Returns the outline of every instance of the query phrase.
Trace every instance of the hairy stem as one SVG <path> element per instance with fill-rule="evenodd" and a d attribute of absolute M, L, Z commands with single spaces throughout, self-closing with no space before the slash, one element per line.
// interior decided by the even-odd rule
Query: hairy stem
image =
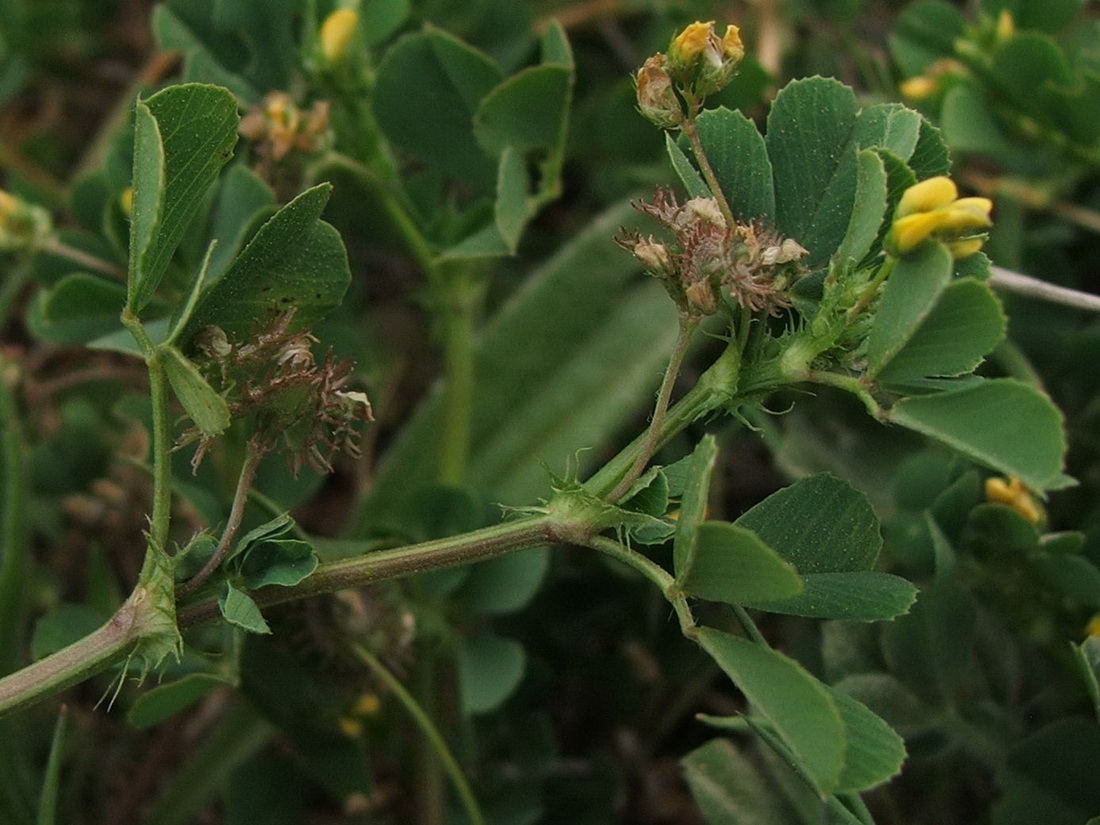
<path fill-rule="evenodd" d="M 508 522 L 457 536 L 386 550 L 371 552 L 361 556 L 320 565 L 310 577 L 294 587 L 269 586 L 249 593 L 260 606 L 273 605 L 354 587 L 362 587 L 415 574 L 486 560 L 518 550 L 559 541 L 552 519 L 546 515 Z M 181 628 L 191 627 L 220 616 L 217 603 L 214 599 L 180 607 L 178 618 Z"/>
<path fill-rule="evenodd" d="M 874 298 L 881 286 L 897 265 L 898 259 L 890 255 L 886 260 L 861 294 L 856 303 L 848 310 L 846 318 L 849 324 L 853 322 Z"/>
<path fill-rule="evenodd" d="M 39 246 L 40 251 L 66 258 L 86 268 L 109 276 L 116 279 L 125 280 L 127 276 L 126 270 L 118 266 L 89 253 L 66 244 L 55 236 L 47 239 Z"/>
<path fill-rule="evenodd" d="M 698 318 L 681 316 L 679 322 L 679 332 L 660 387 L 650 423 L 644 435 L 640 450 L 627 472 L 607 497 L 609 501 L 614 502 L 620 499 L 643 472 L 646 466 L 657 450 L 670 401 L 672 391 L 691 337 L 698 325 Z"/>
<path fill-rule="evenodd" d="M 445 484 L 461 484 L 465 478 L 469 454 L 472 414 L 474 399 L 474 323 L 478 291 L 469 272 L 453 271 L 446 283 L 435 284 L 435 290 L 440 297 L 439 318 L 443 331 L 444 374 L 443 379 L 443 421 L 440 433 L 438 479 Z"/>
<path fill-rule="evenodd" d="M 239 476 L 228 519 L 217 546 L 211 557 L 197 574 L 177 589 L 177 597 L 181 598 L 193 592 L 206 581 L 219 567 L 230 549 L 242 522 L 256 472 L 266 452 L 250 444 Z"/>
<path fill-rule="evenodd" d="M 694 421 L 717 410 L 730 403 L 737 394 L 741 361 L 737 344 L 733 341 L 711 367 L 706 370 L 692 389 L 668 409 L 656 432 L 651 449 L 658 450 Z M 634 440 L 585 483 L 586 490 L 604 499 L 613 491 L 637 460 L 650 441 L 650 435 L 648 431 Z"/>
<path fill-rule="evenodd" d="M 381 682 L 385 684 L 398 700 L 420 730 L 449 777 L 471 825 L 485 825 L 485 820 L 477 801 L 457 761 L 440 732 L 428 714 L 388 668 L 368 650 L 360 645 L 352 643 L 351 649 L 355 656 L 368 667 Z"/>

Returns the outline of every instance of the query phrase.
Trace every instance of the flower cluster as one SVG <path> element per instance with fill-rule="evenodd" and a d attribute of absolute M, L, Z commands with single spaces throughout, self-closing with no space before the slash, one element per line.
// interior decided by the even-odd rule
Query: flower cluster
<path fill-rule="evenodd" d="M 364 393 L 346 389 L 353 364 L 347 360 L 336 361 L 330 350 L 318 364 L 311 349 L 316 340 L 310 333 L 292 331 L 293 311 L 271 318 L 266 327 L 244 343 L 231 342 L 219 327 L 208 327 L 196 337 L 197 363 L 209 382 L 224 396 L 233 418 L 254 416 L 253 448 L 265 452 L 283 446 L 296 473 L 305 461 L 320 472 L 330 471 L 332 455 L 341 451 L 358 456 L 359 422 L 373 420 L 370 402 Z M 184 434 L 183 444 L 201 438 L 195 458 L 196 465 L 202 458 L 210 439 L 192 431 Z"/>
<path fill-rule="evenodd" d="M 262 106 L 255 106 L 241 119 L 238 130 L 241 135 L 254 142 L 255 150 L 265 165 L 282 160 L 293 150 L 306 154 L 314 153 L 323 148 L 328 138 L 329 115 L 327 102 L 316 101 L 310 110 L 303 112 L 285 92 L 273 91 L 266 96 Z"/>
<path fill-rule="evenodd" d="M 672 39 L 667 54 L 659 53 L 648 58 L 635 76 L 639 110 L 650 121 L 663 128 L 678 128 L 685 116 L 680 97 L 696 103 L 725 87 L 731 80 L 745 54 L 738 27 L 729 25 L 721 38 L 716 34 L 714 21 L 692 23 Z"/>
<path fill-rule="evenodd" d="M 892 228 L 887 241 L 888 250 L 899 256 L 909 253 L 931 238 L 943 240 L 956 258 L 965 258 L 979 251 L 992 225 L 991 217 L 992 203 L 989 199 L 980 197 L 959 198 L 956 184 L 949 177 L 939 176 L 927 179 L 907 189 L 898 203 Z"/>
<path fill-rule="evenodd" d="M 806 270 L 801 261 L 808 253 L 796 240 L 782 237 L 757 223 L 728 225 L 715 199 L 699 197 L 680 205 L 671 191 L 659 188 L 652 203 L 634 204 L 639 210 L 652 216 L 672 234 L 674 241 L 668 244 L 624 230 L 615 241 L 635 255 L 648 272 L 660 278 L 684 314 L 699 316 L 716 312 L 725 296 L 747 309 L 778 315 L 781 308 L 789 306 L 788 288 Z"/>

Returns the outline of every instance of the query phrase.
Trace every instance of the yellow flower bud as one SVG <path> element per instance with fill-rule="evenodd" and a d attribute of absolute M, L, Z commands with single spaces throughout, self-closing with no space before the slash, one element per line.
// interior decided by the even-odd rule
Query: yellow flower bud
<path fill-rule="evenodd" d="M 893 245 L 898 255 L 903 255 L 913 250 L 921 244 L 940 228 L 947 214 L 943 212 L 931 211 L 912 214 L 895 220 L 892 230 Z"/>
<path fill-rule="evenodd" d="M 320 41 L 322 56 L 330 63 L 336 63 L 343 59 L 358 26 L 358 14 L 353 10 L 344 8 L 333 11 L 323 22 L 320 32 Z"/>
<path fill-rule="evenodd" d="M 1099 614 L 1094 615 L 1086 625 L 1085 630 L 1086 635 L 1090 637 L 1096 636 L 1100 636 L 1100 612 Z"/>
<path fill-rule="evenodd" d="M 906 99 L 917 101 L 923 100 L 932 96 L 939 88 L 939 84 L 936 79 L 923 75 L 919 75 L 903 81 L 899 84 L 899 91 Z"/>
<path fill-rule="evenodd" d="M 745 51 L 740 35 L 738 26 L 728 25 L 726 31 L 722 39 L 722 44 L 723 54 L 726 59 L 739 63 L 744 57 Z"/>
<path fill-rule="evenodd" d="M 702 55 L 707 45 L 708 38 L 713 34 L 714 26 L 714 21 L 703 23 L 698 21 L 689 25 L 673 39 L 668 51 L 669 58 L 677 67 L 686 66 L 694 61 Z"/>
<path fill-rule="evenodd" d="M 124 215 L 128 217 L 132 215 L 134 199 L 134 191 L 132 187 L 128 187 L 121 192 L 119 196 L 119 205 Z"/>
<path fill-rule="evenodd" d="M 959 241 L 949 242 L 947 246 L 953 257 L 958 260 L 966 258 L 980 251 L 984 243 L 985 238 L 979 237 Z"/>
<path fill-rule="evenodd" d="M 1042 518 L 1042 513 L 1031 494 L 1018 478 L 1014 477 L 1007 479 L 993 477 L 986 480 L 985 485 L 985 493 L 987 501 L 1003 504 L 1014 510 L 1032 524 L 1038 524 Z"/>
<path fill-rule="evenodd" d="M 927 212 L 946 205 L 956 200 L 958 193 L 956 185 L 948 176 L 937 176 L 920 182 L 906 189 L 899 202 L 895 213 L 897 217 L 901 218 L 914 213 Z"/>
<path fill-rule="evenodd" d="M 0 251 L 10 251 L 30 248 L 52 232 L 52 221 L 48 211 L 0 189 Z"/>
<path fill-rule="evenodd" d="M 1016 29 L 1014 19 L 1011 12 L 1007 9 L 1002 9 L 998 17 L 996 27 L 996 38 L 998 42 L 1006 40 L 1014 35 Z"/>

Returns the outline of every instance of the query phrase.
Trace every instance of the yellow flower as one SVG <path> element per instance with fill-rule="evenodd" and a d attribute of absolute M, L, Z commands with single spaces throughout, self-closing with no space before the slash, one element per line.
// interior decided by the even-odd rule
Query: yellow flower
<path fill-rule="evenodd" d="M 128 217 L 132 215 L 134 199 L 134 191 L 132 187 L 128 187 L 119 194 L 119 205 L 123 213 Z"/>
<path fill-rule="evenodd" d="M 957 198 L 957 187 L 951 179 L 945 176 L 937 176 L 915 184 L 904 192 L 895 211 L 895 219 L 887 241 L 887 248 L 894 255 L 906 255 L 932 237 L 943 240 L 956 258 L 964 258 L 979 251 L 992 221 L 990 217 L 993 204 L 989 199 L 979 197 Z"/>
<path fill-rule="evenodd" d="M 1002 9 L 998 17 L 995 30 L 996 38 L 998 42 L 1006 40 L 1010 38 L 1014 35 L 1016 28 L 1012 13 L 1007 9 Z"/>
<path fill-rule="evenodd" d="M 350 739 L 358 738 L 363 732 L 363 723 L 357 719 L 346 716 L 342 716 L 337 719 L 337 725 L 341 733 L 346 737 Z"/>
<path fill-rule="evenodd" d="M 336 63 L 343 59 L 353 36 L 358 26 L 358 14 L 353 10 L 344 8 L 337 10 L 328 15 L 321 26 L 320 35 L 321 52 L 327 62 Z"/>
<path fill-rule="evenodd" d="M 1032 524 L 1038 524 L 1042 518 L 1042 512 L 1031 494 L 1018 478 L 1014 477 L 1007 479 L 996 477 L 991 477 L 985 481 L 985 491 L 986 501 L 1004 504 L 1014 510 Z"/>
<path fill-rule="evenodd" d="M 668 50 L 669 58 L 679 65 L 686 65 L 696 60 L 704 51 L 707 45 L 708 38 L 714 33 L 714 20 L 704 23 L 696 21 L 688 26 L 674 38 Z"/>
<path fill-rule="evenodd" d="M 48 211 L 0 189 L 0 251 L 20 250 L 32 247 L 52 232 L 52 221 Z"/>
<path fill-rule="evenodd" d="M 920 182 L 908 188 L 903 194 L 896 209 L 895 214 L 898 218 L 920 212 L 928 212 L 951 203 L 959 196 L 955 183 L 947 176 L 937 176 Z"/>
<path fill-rule="evenodd" d="M 1086 635 L 1090 637 L 1096 636 L 1100 636 L 1100 612 L 1099 614 L 1094 615 L 1086 625 L 1085 630 Z"/>
<path fill-rule="evenodd" d="M 371 693 L 364 693 L 356 699 L 351 711 L 353 715 L 360 718 L 374 716 L 378 714 L 382 706 L 381 701 L 377 694 Z"/>
<path fill-rule="evenodd" d="M 744 58 L 745 50 L 740 36 L 739 27 L 732 25 L 727 25 L 726 31 L 722 39 L 722 44 L 723 54 L 727 59 L 739 62 Z"/>

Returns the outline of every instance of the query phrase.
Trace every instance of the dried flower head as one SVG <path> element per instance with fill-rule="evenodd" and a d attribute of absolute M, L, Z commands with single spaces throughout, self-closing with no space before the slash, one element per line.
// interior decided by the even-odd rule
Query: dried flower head
<path fill-rule="evenodd" d="M 635 255 L 648 272 L 660 278 L 683 312 L 693 315 L 706 315 L 716 312 L 725 296 L 743 307 L 776 315 L 790 304 L 788 289 L 805 270 L 802 260 L 808 253 L 796 240 L 782 237 L 757 222 L 728 224 L 714 198 L 696 197 L 680 205 L 671 191 L 659 188 L 652 202 L 634 204 L 639 210 L 652 216 L 670 232 L 672 239 L 667 243 L 624 231 L 616 239 L 617 243 Z"/>
<path fill-rule="evenodd" d="M 353 365 L 349 360 L 336 360 L 330 350 L 319 363 L 311 351 L 316 340 L 310 333 L 291 330 L 294 311 L 271 317 L 265 327 L 241 344 L 230 340 L 220 328 L 208 327 L 196 337 L 196 362 L 209 382 L 224 396 L 233 418 L 252 416 L 255 424 L 251 447 L 265 452 L 282 447 L 286 452 L 295 474 L 305 461 L 320 472 L 330 471 L 332 458 L 338 451 L 358 456 L 359 422 L 373 420 L 370 402 L 364 393 L 346 388 Z M 185 433 L 181 444 L 200 439 L 194 462 L 200 462 L 210 440 L 193 430 Z"/>

